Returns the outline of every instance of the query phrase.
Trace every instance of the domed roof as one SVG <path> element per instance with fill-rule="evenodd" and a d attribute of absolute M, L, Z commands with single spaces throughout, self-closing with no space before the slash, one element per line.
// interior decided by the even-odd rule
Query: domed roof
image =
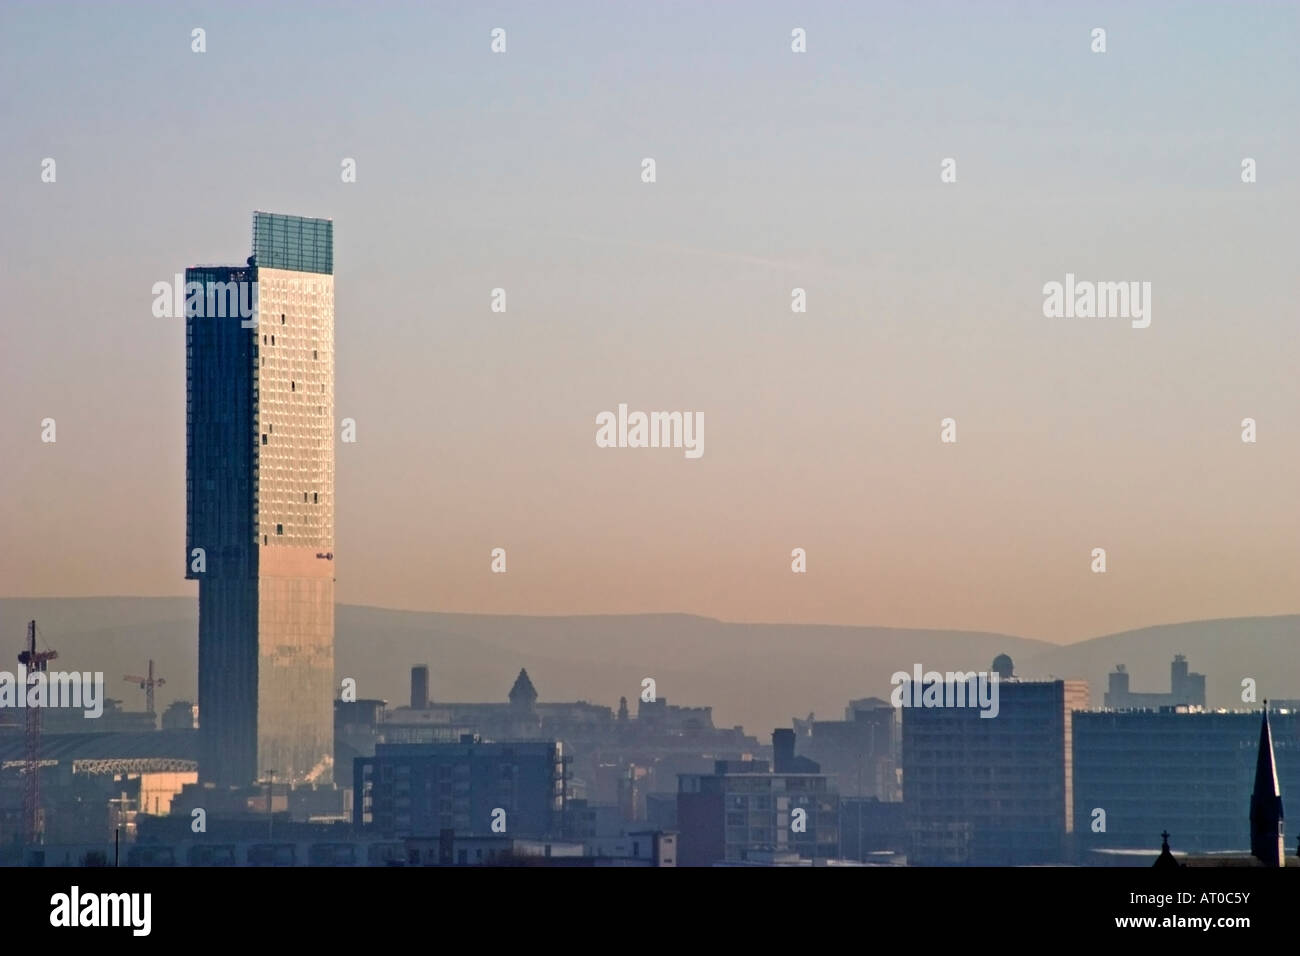
<path fill-rule="evenodd" d="M 521 669 L 509 693 L 509 699 L 512 704 L 526 704 L 530 705 L 537 700 L 538 695 L 525 669 Z"/>

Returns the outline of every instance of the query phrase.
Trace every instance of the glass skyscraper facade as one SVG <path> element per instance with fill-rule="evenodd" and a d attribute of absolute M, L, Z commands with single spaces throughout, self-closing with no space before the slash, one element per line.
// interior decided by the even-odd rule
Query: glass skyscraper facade
<path fill-rule="evenodd" d="M 278 782 L 332 781 L 334 589 L 334 321 L 332 221 L 255 212 L 252 255 L 246 267 L 194 267 L 186 271 L 187 387 L 187 577 L 199 581 L 199 664 L 200 780 L 223 785 L 244 785 L 273 774 Z M 257 303 L 253 318 L 222 306 L 223 299 Z M 239 282 L 254 292 L 238 299 Z"/>

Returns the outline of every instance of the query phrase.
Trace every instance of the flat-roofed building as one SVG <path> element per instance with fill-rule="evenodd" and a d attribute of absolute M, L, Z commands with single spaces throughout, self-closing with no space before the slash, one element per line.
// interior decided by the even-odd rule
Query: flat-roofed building
<path fill-rule="evenodd" d="M 908 706 L 902 708 L 903 809 L 910 840 L 909 862 L 924 865 L 1012 865 L 1062 862 L 1071 856 L 1070 836 L 1075 826 L 1073 772 L 1072 713 L 1088 706 L 1088 684 L 1080 680 L 1022 681 L 1014 679 L 999 681 L 997 716 L 981 716 L 986 712 L 975 706 Z M 949 700 L 961 699 L 957 694 L 947 694 Z"/>

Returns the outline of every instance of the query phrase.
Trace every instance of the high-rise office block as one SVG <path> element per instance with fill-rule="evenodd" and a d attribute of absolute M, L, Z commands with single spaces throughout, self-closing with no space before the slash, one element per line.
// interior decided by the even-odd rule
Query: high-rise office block
<path fill-rule="evenodd" d="M 334 440 L 333 436 L 334 328 L 332 221 L 258 212 L 254 214 L 253 253 L 245 267 L 195 267 L 186 271 L 187 389 L 187 577 L 199 581 L 199 665 L 200 779 L 220 784 L 244 785 L 273 774 L 276 781 L 332 780 L 334 589 Z"/>
<path fill-rule="evenodd" d="M 999 683 L 1000 708 L 996 717 L 986 718 L 974 707 L 906 707 L 902 709 L 903 810 L 912 841 L 909 862 L 925 865 L 1018 865 L 1062 862 L 1071 853 L 1068 836 L 1074 828 L 1073 712 L 1088 707 L 1088 685 L 1079 680 L 1009 681 Z"/>
<path fill-rule="evenodd" d="M 1261 715 L 1256 711 L 1206 712 L 1194 706 L 1153 710 L 1079 712 L 1074 715 L 1075 744 L 1075 824 L 1080 850 L 1153 848 L 1162 831 L 1168 829 L 1180 851 L 1199 852 L 1240 851 L 1252 846 L 1252 828 L 1245 807 L 1259 805 L 1252 798 L 1252 783 L 1260 777 L 1260 763 L 1266 753 L 1269 778 L 1276 777 L 1282 795 L 1300 791 L 1300 715 L 1294 711 L 1271 711 L 1266 748 L 1261 740 Z M 1106 830 L 1097 832 L 1090 827 L 1095 807 L 1105 809 Z M 1259 791 L 1267 794 L 1267 783 Z"/>

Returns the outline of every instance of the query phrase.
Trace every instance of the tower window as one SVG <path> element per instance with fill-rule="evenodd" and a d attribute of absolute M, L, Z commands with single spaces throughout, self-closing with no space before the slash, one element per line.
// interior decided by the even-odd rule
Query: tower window
<path fill-rule="evenodd" d="M 313 503 L 318 503 L 318 497 L 317 493 L 313 493 L 312 495 L 312 499 Z"/>
<path fill-rule="evenodd" d="M 283 535 L 283 524 L 276 524 L 276 531 L 277 535 Z"/>
<path fill-rule="evenodd" d="M 296 391 L 296 383 L 293 381 L 291 381 L 291 391 Z"/>
<path fill-rule="evenodd" d="M 282 312 L 281 317 L 282 325 L 284 325 L 286 320 L 285 319 L 285 314 L 283 313 Z"/>
<path fill-rule="evenodd" d="M 313 350 L 313 359 L 317 359 L 318 357 L 317 350 Z"/>
<path fill-rule="evenodd" d="M 265 446 L 268 444 L 268 436 L 264 433 L 261 437 L 261 444 Z"/>
<path fill-rule="evenodd" d="M 304 492 L 304 502 L 307 502 L 308 498 L 308 493 Z"/>
<path fill-rule="evenodd" d="M 263 336 L 263 345 L 267 344 L 267 336 L 265 333 Z"/>

